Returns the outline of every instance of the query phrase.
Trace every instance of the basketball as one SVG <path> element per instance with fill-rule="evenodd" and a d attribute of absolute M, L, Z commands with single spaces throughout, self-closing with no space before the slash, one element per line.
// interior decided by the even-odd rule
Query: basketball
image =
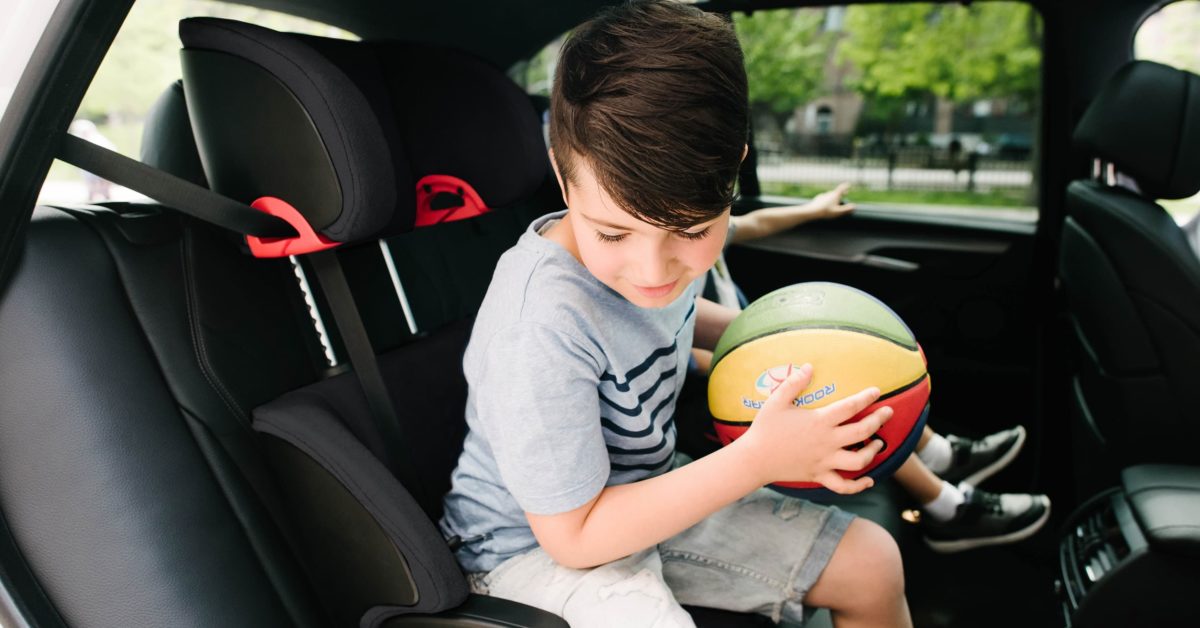
<path fill-rule="evenodd" d="M 813 365 L 813 380 L 793 403 L 804 408 L 819 408 L 875 385 L 882 392 L 876 402 L 846 422 L 858 421 L 883 405 L 892 407 L 894 414 L 872 438 L 882 440 L 885 446 L 863 470 L 838 472 L 848 479 L 869 476 L 877 480 L 887 477 L 912 453 L 927 420 L 930 383 L 925 356 L 912 333 L 898 315 L 875 297 L 852 287 L 834 283 L 812 282 L 793 285 L 771 292 L 752 303 L 726 329 L 714 351 L 708 389 L 709 406 L 721 444 L 727 445 L 746 431 L 769 394 L 805 362 Z M 795 482 L 771 485 L 781 492 L 809 498 L 832 493 L 817 483 Z"/>

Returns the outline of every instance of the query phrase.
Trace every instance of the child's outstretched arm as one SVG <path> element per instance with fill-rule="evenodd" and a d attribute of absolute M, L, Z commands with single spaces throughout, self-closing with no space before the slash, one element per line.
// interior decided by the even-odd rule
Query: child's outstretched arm
<path fill-rule="evenodd" d="M 732 243 L 744 242 L 771 235 L 783 231 L 812 220 L 838 217 L 854 210 L 854 204 L 844 204 L 842 200 L 850 186 L 849 183 L 842 183 L 832 190 L 820 194 L 804 205 L 767 208 L 756 210 L 744 215 L 731 217 L 736 227 L 731 239 Z"/>
<path fill-rule="evenodd" d="M 877 439 L 856 452 L 844 447 L 867 440 L 892 414 L 886 405 L 854 424 L 840 424 L 873 403 L 880 393 L 872 387 L 824 408 L 809 411 L 791 403 L 811 383 L 812 367 L 806 364 L 776 389 L 764 404 L 748 432 L 733 443 L 688 465 L 653 478 L 629 484 L 607 487 L 581 508 L 554 515 L 525 514 L 540 545 L 562 566 L 585 568 L 607 563 L 665 540 L 764 485 L 780 481 L 815 481 L 840 494 L 856 493 L 873 485 L 871 478 L 845 479 L 835 471 L 863 469 L 883 446 Z"/>

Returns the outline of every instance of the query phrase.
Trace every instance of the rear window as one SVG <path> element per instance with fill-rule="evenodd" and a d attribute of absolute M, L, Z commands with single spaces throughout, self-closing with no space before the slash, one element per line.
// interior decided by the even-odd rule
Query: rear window
<path fill-rule="evenodd" d="M 1184 0 L 1168 4 L 1149 16 L 1141 25 L 1134 38 L 1134 58 L 1153 61 L 1195 73 L 1200 74 L 1200 40 L 1195 36 L 1200 30 L 1200 0 Z M 1200 193 L 1190 198 L 1163 200 L 1158 201 L 1180 222 L 1185 222 L 1200 211 Z"/>
<path fill-rule="evenodd" d="M 1011 2 L 985 2 L 967 6 L 920 3 L 767 10 L 733 17 L 746 56 L 759 180 L 764 194 L 807 198 L 845 181 L 854 185 L 849 197 L 859 204 L 900 211 L 962 213 L 1025 221 L 1036 220 L 1036 141 L 1040 106 L 1041 20 L 1029 5 Z"/>

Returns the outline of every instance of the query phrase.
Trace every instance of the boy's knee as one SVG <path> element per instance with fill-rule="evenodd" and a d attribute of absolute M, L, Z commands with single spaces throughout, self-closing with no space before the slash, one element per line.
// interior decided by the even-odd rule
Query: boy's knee
<path fill-rule="evenodd" d="M 846 531 L 833 557 L 820 578 L 833 586 L 846 586 L 858 591 L 869 591 L 883 599 L 904 594 L 904 573 L 899 549 L 891 534 L 874 522 L 857 517 Z"/>
<path fill-rule="evenodd" d="M 879 592 L 890 592 L 896 595 L 904 595 L 904 575 L 902 559 L 897 543 L 891 534 L 874 522 L 859 518 L 852 523 L 844 539 L 854 543 L 853 552 L 854 570 L 858 575 L 857 580 L 861 585 L 868 586 Z M 853 530 L 854 536 L 850 537 Z"/>

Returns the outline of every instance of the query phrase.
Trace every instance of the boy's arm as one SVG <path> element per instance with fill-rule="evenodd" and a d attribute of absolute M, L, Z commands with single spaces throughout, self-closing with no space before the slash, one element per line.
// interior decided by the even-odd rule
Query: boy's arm
<path fill-rule="evenodd" d="M 819 410 L 806 410 L 790 404 L 811 381 L 811 367 L 805 366 L 781 385 L 765 403 L 748 432 L 729 445 L 690 464 L 654 478 L 605 488 L 584 506 L 565 513 L 550 515 L 525 513 L 538 543 L 556 562 L 571 568 L 586 568 L 610 562 L 666 540 L 767 483 L 778 481 L 816 481 L 839 493 L 856 493 L 873 485 L 871 478 L 846 480 L 833 469 L 857 470 L 866 466 L 882 447 L 878 440 L 853 453 L 843 447 L 869 438 L 891 415 L 891 408 L 883 407 L 856 423 L 839 425 L 877 399 L 879 390 L 871 388 Z"/>
<path fill-rule="evenodd" d="M 849 183 L 842 183 L 834 189 L 816 196 L 809 202 L 803 205 L 759 209 L 744 215 L 732 217 L 736 226 L 731 239 L 731 243 L 745 242 L 784 231 L 811 220 L 837 217 L 853 211 L 855 205 L 842 203 L 842 199 L 849 187 Z"/>
<path fill-rule="evenodd" d="M 705 349 L 710 351 L 714 349 L 720 337 L 740 311 L 714 302 L 699 296 L 696 301 L 696 321 L 693 340 L 693 348 Z"/>

